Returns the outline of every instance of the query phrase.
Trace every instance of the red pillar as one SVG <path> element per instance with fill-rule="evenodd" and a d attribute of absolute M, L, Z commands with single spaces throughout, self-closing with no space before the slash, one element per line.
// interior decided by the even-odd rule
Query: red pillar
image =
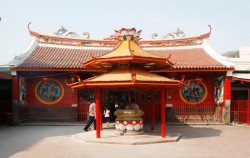
<path fill-rule="evenodd" d="M 161 88 L 161 135 L 164 139 L 166 136 L 166 116 L 165 101 L 165 88 Z"/>
<path fill-rule="evenodd" d="M 9 118 L 12 120 L 9 120 L 9 124 L 16 125 L 19 123 L 18 113 L 19 97 L 19 77 L 17 76 L 13 76 L 12 79 L 12 108 L 11 106 L 12 116 Z"/>
<path fill-rule="evenodd" d="M 152 90 L 150 91 L 151 95 L 151 130 L 154 130 L 155 128 L 155 111 L 154 96 L 154 90 Z"/>
<path fill-rule="evenodd" d="M 103 126 L 103 121 L 102 116 L 103 116 L 101 104 L 100 105 L 100 130 L 104 129 L 103 128 L 103 127 L 102 124 Z"/>
<path fill-rule="evenodd" d="M 17 76 L 13 76 L 12 79 L 12 98 L 14 101 L 18 101 L 19 97 L 19 80 Z"/>
<path fill-rule="evenodd" d="M 226 124 L 230 124 L 230 115 L 231 99 L 231 81 L 232 77 L 231 76 L 227 76 L 225 77 L 224 90 L 224 99 L 225 101 L 223 109 L 224 107 L 224 123 Z"/>
<path fill-rule="evenodd" d="M 227 76 L 225 77 L 224 90 L 224 100 L 230 100 L 231 102 L 231 76 Z"/>
<path fill-rule="evenodd" d="M 250 125 L 250 98 L 249 100 L 250 96 L 250 92 L 248 87 L 248 97 L 247 110 L 247 124 Z"/>
<path fill-rule="evenodd" d="M 99 87 L 97 88 L 96 89 L 96 138 L 100 138 L 100 132 L 101 128 L 100 130 L 101 124 L 101 120 L 100 116 L 101 117 L 100 113 L 101 105 L 101 91 Z"/>

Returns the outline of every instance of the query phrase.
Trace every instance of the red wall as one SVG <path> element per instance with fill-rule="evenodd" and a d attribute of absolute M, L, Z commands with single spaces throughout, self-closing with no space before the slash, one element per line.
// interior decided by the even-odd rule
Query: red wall
<path fill-rule="evenodd" d="M 203 103 L 207 103 L 205 102 L 212 104 L 214 103 L 214 92 L 215 78 L 221 76 L 226 75 L 222 73 L 211 72 L 207 72 L 205 73 L 182 73 L 186 75 L 184 82 L 187 80 L 199 78 L 201 78 L 203 83 L 204 83 L 207 89 L 207 95 Z M 167 92 L 167 97 L 166 102 L 172 104 L 170 103 L 176 104 L 176 102 L 179 102 L 181 105 L 183 102 L 181 98 L 180 99 L 179 90 L 181 89 L 168 89 Z M 181 77 L 181 72 L 179 75 L 179 80 Z M 178 106 L 179 104 L 175 105 Z M 225 84 L 224 87 L 226 86 Z"/>
<path fill-rule="evenodd" d="M 225 89 L 224 87 L 224 91 L 225 95 L 224 93 L 224 99 L 227 100 L 231 100 L 231 77 L 226 77 L 225 80 L 224 85 Z"/>

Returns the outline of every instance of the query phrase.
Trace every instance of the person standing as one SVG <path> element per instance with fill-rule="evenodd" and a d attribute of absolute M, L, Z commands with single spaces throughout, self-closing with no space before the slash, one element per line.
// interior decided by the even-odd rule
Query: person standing
<path fill-rule="evenodd" d="M 127 104 L 127 107 L 126 105 L 125 109 L 130 110 L 138 110 L 139 108 L 138 104 L 136 104 L 135 99 L 131 99 L 131 103 Z"/>
<path fill-rule="evenodd" d="M 115 103 L 115 110 L 119 109 L 119 106 L 117 100 Z"/>
<path fill-rule="evenodd" d="M 95 119 L 96 115 L 96 104 L 94 100 L 92 100 L 92 102 L 89 106 L 89 114 L 87 123 L 83 130 L 87 132 L 91 124 L 94 123 L 94 130 L 96 130 L 96 123 Z"/>
<path fill-rule="evenodd" d="M 139 108 L 138 104 L 136 104 L 135 99 L 131 99 L 131 108 L 134 110 L 138 110 Z"/>
<path fill-rule="evenodd" d="M 106 106 L 105 108 L 105 109 L 103 113 L 103 114 L 105 118 L 105 121 L 108 128 L 109 125 L 110 111 Z"/>

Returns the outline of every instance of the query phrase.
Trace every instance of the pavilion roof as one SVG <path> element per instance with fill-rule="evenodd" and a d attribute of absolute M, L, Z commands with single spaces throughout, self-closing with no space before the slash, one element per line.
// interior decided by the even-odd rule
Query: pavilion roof
<path fill-rule="evenodd" d="M 109 58 L 120 57 L 135 56 L 149 58 L 155 59 L 154 58 L 158 59 L 162 57 L 160 57 L 155 55 L 153 55 L 144 50 L 140 47 L 139 46 L 135 41 L 131 41 L 127 40 L 128 41 L 123 41 L 118 44 L 117 48 L 115 48 L 110 52 L 104 55 L 99 57 L 100 58 Z M 161 58 L 166 58 L 164 57 L 163 57 Z"/>
<path fill-rule="evenodd" d="M 138 85 L 153 86 L 158 86 L 171 85 L 176 86 L 180 84 L 180 81 L 172 79 L 167 78 L 163 76 L 161 76 L 157 74 L 148 72 L 141 69 L 135 68 L 120 68 L 100 75 L 98 76 L 94 76 L 94 77 L 71 84 L 70 83 L 71 88 L 77 88 L 85 86 L 134 86 Z"/>
<path fill-rule="evenodd" d="M 104 55 L 92 59 L 87 62 L 83 63 L 84 67 L 91 68 L 110 69 L 116 67 L 121 63 L 135 63 L 141 66 L 144 66 L 144 68 L 155 69 L 170 66 L 173 64 L 169 61 L 169 58 L 157 56 L 149 53 L 145 50 L 144 50 L 138 45 L 138 41 L 140 36 L 140 31 L 136 32 L 135 28 L 128 29 L 122 28 L 121 30 L 117 31 L 116 32 L 117 36 L 117 40 L 120 41 L 115 47 L 113 50 Z"/>

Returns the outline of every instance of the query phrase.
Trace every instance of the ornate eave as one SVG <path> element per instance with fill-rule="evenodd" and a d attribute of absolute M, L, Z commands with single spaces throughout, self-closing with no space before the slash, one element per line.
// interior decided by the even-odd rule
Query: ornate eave
<path fill-rule="evenodd" d="M 17 71 L 48 71 L 46 72 L 53 71 L 58 71 L 63 72 L 67 71 L 66 72 L 70 71 L 75 72 L 106 72 L 106 70 L 94 68 L 93 69 L 89 69 L 75 68 L 32 68 L 34 67 L 28 68 L 24 68 L 14 67 L 9 69 L 12 69 L 10 70 Z"/>
<path fill-rule="evenodd" d="M 169 67 L 174 64 L 172 62 L 167 60 L 168 59 L 162 59 L 148 58 L 142 57 L 131 56 L 127 57 L 115 57 L 106 59 L 94 58 L 91 60 L 85 63 L 83 63 L 83 66 L 86 67 L 94 69 L 111 69 L 113 64 L 126 63 L 132 64 L 135 63 L 139 64 L 145 69 L 153 69 L 160 68 Z"/>
<path fill-rule="evenodd" d="M 232 67 L 229 68 L 217 66 L 203 66 L 197 67 L 199 66 L 195 67 L 189 66 L 184 67 L 184 66 L 182 67 L 177 67 L 168 69 L 154 70 L 150 70 L 150 72 L 220 72 L 225 71 L 223 72 L 228 71 L 234 71 L 234 68 Z"/>
<path fill-rule="evenodd" d="M 82 80 L 78 82 L 70 84 L 66 84 L 72 88 L 78 88 L 92 86 L 110 87 L 125 86 L 149 86 L 153 87 L 158 86 L 178 86 L 180 83 L 180 81 L 172 79 L 167 78 L 163 76 L 145 71 L 137 68 L 127 68 L 123 69 L 117 69 L 107 73 L 84 80 Z"/>

